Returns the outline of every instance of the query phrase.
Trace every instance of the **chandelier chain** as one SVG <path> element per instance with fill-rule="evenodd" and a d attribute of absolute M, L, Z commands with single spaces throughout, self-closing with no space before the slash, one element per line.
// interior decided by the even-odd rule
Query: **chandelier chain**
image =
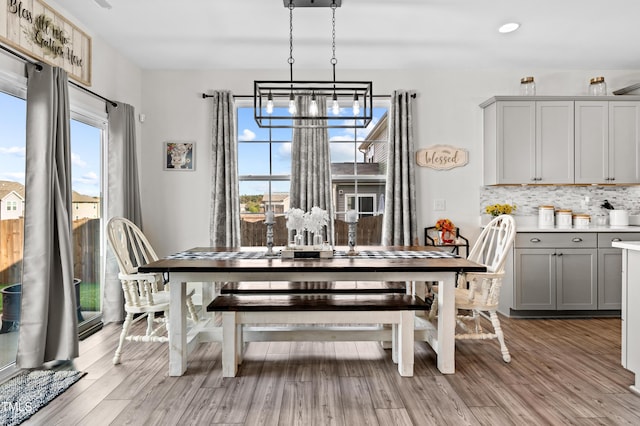
<path fill-rule="evenodd" d="M 330 63 L 334 66 L 334 68 L 337 63 L 336 54 L 336 27 L 335 23 L 336 23 L 335 17 L 336 9 L 337 7 L 335 2 L 332 2 L 331 6 L 332 12 L 332 57 Z"/>
<path fill-rule="evenodd" d="M 289 56 L 288 61 L 290 68 L 290 80 L 293 81 L 293 65 L 295 61 L 293 57 L 293 13 L 294 5 L 292 0 L 289 3 L 289 22 L 290 20 L 289 30 L 290 34 L 289 39 Z"/>

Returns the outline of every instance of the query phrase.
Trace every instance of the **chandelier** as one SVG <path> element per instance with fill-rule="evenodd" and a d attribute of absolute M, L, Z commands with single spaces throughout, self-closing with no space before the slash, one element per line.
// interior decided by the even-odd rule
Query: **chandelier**
<path fill-rule="evenodd" d="M 254 117 L 259 127 L 264 128 L 366 128 L 372 120 L 373 98 L 371 81 L 336 81 L 336 57 L 335 16 L 336 8 L 341 5 L 341 0 L 284 0 L 284 6 L 289 9 L 289 62 L 290 80 L 262 81 L 254 80 Z M 330 7 L 332 12 L 332 56 L 330 61 L 334 79 L 326 81 L 298 81 L 293 78 L 293 11 L 296 6 L 301 7 Z M 309 102 L 298 102 L 303 95 Z M 319 102 L 319 98 L 324 98 L 325 102 Z M 319 108 L 319 105 L 326 105 L 326 108 Z"/>

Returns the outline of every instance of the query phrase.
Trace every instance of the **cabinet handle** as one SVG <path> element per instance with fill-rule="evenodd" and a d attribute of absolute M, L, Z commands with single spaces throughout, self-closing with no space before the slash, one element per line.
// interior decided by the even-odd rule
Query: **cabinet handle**
<path fill-rule="evenodd" d="M 541 240 L 538 238 L 532 238 L 531 237 L 530 242 L 535 243 L 539 243 Z"/>
<path fill-rule="evenodd" d="M 557 256 L 563 256 L 563 253 L 558 253 Z"/>
<path fill-rule="evenodd" d="M 618 242 L 623 241 L 619 238 L 612 238 L 611 241 L 614 242 Z"/>
<path fill-rule="evenodd" d="M 584 239 L 577 237 L 573 238 L 572 241 L 576 243 L 584 241 L 582 240 Z"/>
<path fill-rule="evenodd" d="M 610 179 L 611 181 L 615 181 L 615 177 L 611 177 Z"/>

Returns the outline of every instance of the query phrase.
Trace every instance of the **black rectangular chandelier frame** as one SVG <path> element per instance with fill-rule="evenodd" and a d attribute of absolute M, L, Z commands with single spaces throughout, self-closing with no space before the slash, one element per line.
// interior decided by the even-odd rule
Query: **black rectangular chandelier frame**
<path fill-rule="evenodd" d="M 270 81 L 256 81 L 254 83 L 254 115 L 256 123 L 262 128 L 308 128 L 312 127 L 333 128 L 365 128 L 371 123 L 373 116 L 373 94 L 371 81 L 292 81 L 288 80 Z M 275 106 L 280 107 L 287 105 L 292 96 L 313 95 L 326 98 L 328 107 L 323 111 L 318 111 L 317 115 L 302 115 L 298 112 L 294 114 L 277 115 L 274 110 L 270 114 L 267 110 L 267 102 L 272 101 Z M 335 97 L 341 106 L 351 106 L 356 96 L 360 104 L 360 113 L 349 115 L 334 115 L 328 112 Z M 278 108 L 277 111 L 288 110 L 285 108 Z M 322 121 L 327 123 L 318 124 Z"/>

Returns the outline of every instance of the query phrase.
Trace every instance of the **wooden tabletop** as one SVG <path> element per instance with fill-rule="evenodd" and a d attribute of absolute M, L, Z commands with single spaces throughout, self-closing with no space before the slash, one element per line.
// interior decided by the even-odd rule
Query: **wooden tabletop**
<path fill-rule="evenodd" d="M 394 258 L 390 259 L 351 257 L 346 257 L 326 259 L 282 259 L 278 256 L 271 258 L 218 260 L 220 259 L 162 259 L 140 267 L 138 272 L 236 272 L 240 270 L 253 273 L 264 272 L 327 272 L 339 270 L 345 272 L 396 272 L 405 271 L 424 272 L 486 272 L 486 267 L 463 258 Z M 369 247 L 358 247 L 363 250 L 381 250 L 434 251 L 434 247 L 411 246 L 407 247 Z M 222 251 L 229 252 L 266 249 L 259 247 L 237 249 L 227 248 L 196 247 L 187 251 L 201 252 Z"/>

